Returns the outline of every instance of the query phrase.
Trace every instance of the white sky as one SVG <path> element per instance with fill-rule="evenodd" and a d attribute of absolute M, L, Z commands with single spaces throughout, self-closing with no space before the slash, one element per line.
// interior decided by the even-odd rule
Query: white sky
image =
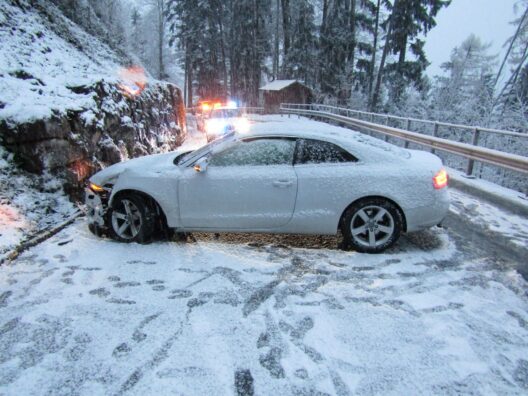
<path fill-rule="evenodd" d="M 442 74 L 441 64 L 449 60 L 452 49 L 460 44 L 472 33 L 481 38 L 484 43 L 491 43 L 490 54 L 499 54 L 504 55 L 505 51 L 502 47 L 504 43 L 514 32 L 514 27 L 508 23 L 515 19 L 514 6 L 519 0 L 452 0 L 451 5 L 441 10 L 436 18 L 437 26 L 432 29 L 426 37 L 425 52 L 431 64 L 427 70 L 429 76 Z M 499 62 L 503 59 L 499 57 Z"/>

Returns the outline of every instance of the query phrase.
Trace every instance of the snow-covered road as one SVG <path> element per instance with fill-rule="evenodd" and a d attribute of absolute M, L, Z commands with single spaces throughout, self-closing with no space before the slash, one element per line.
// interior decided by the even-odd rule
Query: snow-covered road
<path fill-rule="evenodd" d="M 0 267 L 0 394 L 12 395 L 178 394 L 194 395 L 249 394 L 337 394 L 526 393 L 528 386 L 528 302 L 525 282 L 506 259 L 499 259 L 493 248 L 471 251 L 454 226 L 406 236 L 386 255 L 368 255 L 315 246 L 332 246 L 332 239 L 278 237 L 221 235 L 219 239 L 197 234 L 195 242 L 158 242 L 150 245 L 122 244 L 91 236 L 83 219 L 21 256 L 16 262 Z M 451 223 L 456 224 L 459 217 L 451 215 Z"/>

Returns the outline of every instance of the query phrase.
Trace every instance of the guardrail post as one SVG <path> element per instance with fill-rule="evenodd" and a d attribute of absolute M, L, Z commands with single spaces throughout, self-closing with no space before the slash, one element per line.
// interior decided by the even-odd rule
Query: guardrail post
<path fill-rule="evenodd" d="M 474 164 L 474 160 L 473 159 L 469 159 L 466 173 L 466 177 L 470 178 L 474 178 L 473 173 Z M 474 146 L 478 146 L 479 134 L 479 130 L 480 129 L 477 128 L 473 129 L 472 145 Z"/>
<path fill-rule="evenodd" d="M 406 130 L 409 131 L 410 131 L 411 125 L 411 121 L 410 119 L 406 119 Z M 409 147 L 409 141 L 406 140 L 404 144 L 404 147 L 407 148 Z"/>
<path fill-rule="evenodd" d="M 387 125 L 388 127 L 389 121 L 389 117 L 388 114 L 385 118 L 385 125 Z M 385 135 L 384 139 L 387 143 L 389 140 L 389 135 Z"/>
<path fill-rule="evenodd" d="M 438 137 L 439 126 L 438 122 L 435 121 L 434 126 L 433 133 L 433 137 Z M 433 147 L 431 150 L 431 153 L 435 154 L 435 150 Z"/>

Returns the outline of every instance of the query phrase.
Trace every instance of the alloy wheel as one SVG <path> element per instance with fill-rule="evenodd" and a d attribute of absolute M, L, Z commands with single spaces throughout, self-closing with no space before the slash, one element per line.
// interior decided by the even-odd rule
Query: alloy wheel
<path fill-rule="evenodd" d="M 387 242 L 395 232 L 395 222 L 393 217 L 389 211 L 381 206 L 373 205 L 369 205 L 361 208 L 355 212 L 351 219 L 350 226 L 351 235 L 355 242 L 362 246 L 373 248 L 380 246 Z"/>
<path fill-rule="evenodd" d="M 117 207 L 112 212 L 111 219 L 114 232 L 121 238 L 127 240 L 135 238 L 140 232 L 143 222 L 140 210 L 138 208 L 133 202 L 127 199 L 121 199 Z"/>

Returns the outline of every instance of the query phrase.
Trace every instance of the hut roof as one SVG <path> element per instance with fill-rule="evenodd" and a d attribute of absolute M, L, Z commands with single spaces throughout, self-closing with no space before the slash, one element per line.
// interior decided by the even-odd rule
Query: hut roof
<path fill-rule="evenodd" d="M 304 86 L 305 85 L 296 80 L 274 80 L 276 81 L 271 82 L 264 86 L 260 88 L 259 89 L 259 90 L 268 91 L 279 91 L 295 83 L 299 83 Z"/>

